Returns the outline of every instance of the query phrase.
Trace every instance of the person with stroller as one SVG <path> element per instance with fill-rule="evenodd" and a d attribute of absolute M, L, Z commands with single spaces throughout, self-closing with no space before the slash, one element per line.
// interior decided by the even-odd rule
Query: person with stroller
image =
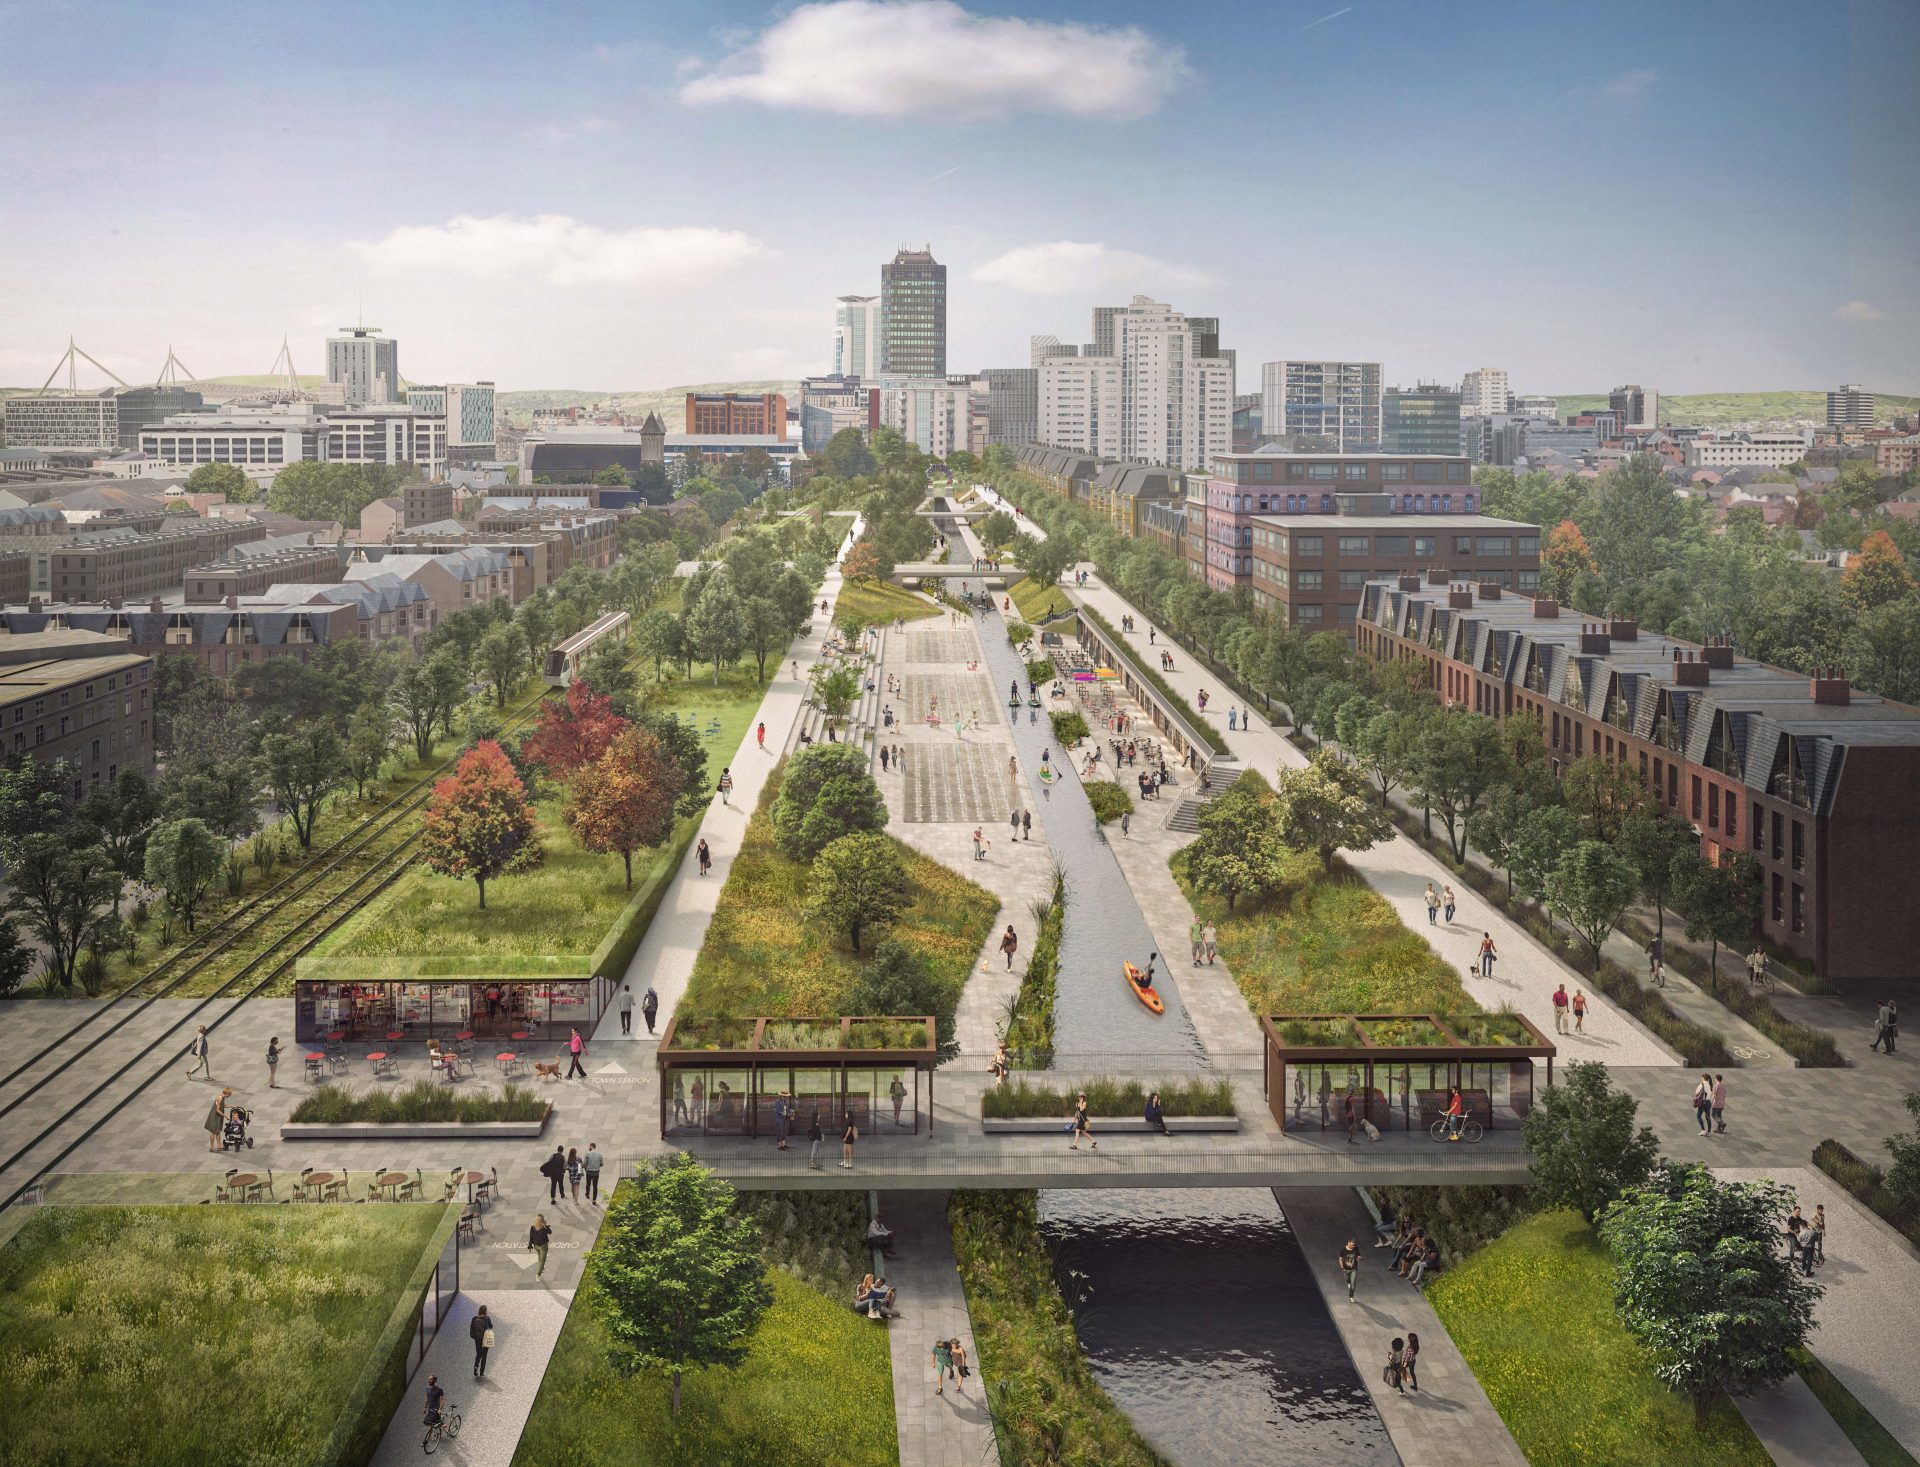
<path fill-rule="evenodd" d="M 222 1149 L 223 1134 L 227 1124 L 227 1101 L 233 1092 L 230 1087 L 222 1090 L 211 1106 L 204 1123 L 205 1129 L 209 1137 L 209 1151 L 215 1153 Z"/>

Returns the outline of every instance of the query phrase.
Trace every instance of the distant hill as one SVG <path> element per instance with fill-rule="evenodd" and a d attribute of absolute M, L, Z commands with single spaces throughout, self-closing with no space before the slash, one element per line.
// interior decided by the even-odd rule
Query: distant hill
<path fill-rule="evenodd" d="M 1782 391 L 1758 393 L 1721 393 L 1662 396 L 1661 418 L 1676 422 L 1711 427 L 1803 421 L 1825 422 L 1826 402 L 1825 391 Z M 1562 417 L 1608 407 L 1608 394 L 1554 394 Z M 1912 413 L 1920 403 L 1920 398 L 1879 394 L 1876 399 L 1876 420 L 1888 424 L 1896 414 Z"/>

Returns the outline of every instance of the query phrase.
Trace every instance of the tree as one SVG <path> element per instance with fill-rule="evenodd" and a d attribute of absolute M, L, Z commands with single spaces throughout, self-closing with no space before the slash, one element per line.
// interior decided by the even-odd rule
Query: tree
<path fill-rule="evenodd" d="M 1885 1174 L 1884 1185 L 1889 1192 L 1910 1205 L 1920 1205 L 1920 1125 L 1912 1131 L 1886 1138 L 1884 1144 L 1894 1161 Z M 1920 1122 L 1920 1093 L 1908 1093 L 1903 1101 L 1910 1115 Z"/>
<path fill-rule="evenodd" d="M 1546 901 L 1549 880 L 1565 853 L 1581 840 L 1577 818 L 1561 804 L 1539 806 L 1527 811 L 1519 818 L 1509 853 L 1510 877 L 1523 895 L 1535 902 Z"/>
<path fill-rule="evenodd" d="M 21 943 L 17 926 L 11 916 L 0 914 L 0 999 L 10 997 L 19 987 L 31 970 L 36 957 L 33 949 Z"/>
<path fill-rule="evenodd" d="M 1920 599 L 1908 597 L 1875 606 L 1858 617 L 1846 641 L 1846 656 L 1857 681 L 1864 687 L 1896 701 L 1911 702 L 1920 698 Z"/>
<path fill-rule="evenodd" d="M 455 710 L 465 701 L 468 691 L 468 678 L 464 658 L 451 646 L 438 649 L 427 658 L 424 667 L 425 682 L 433 700 L 436 718 L 444 734 L 453 735 Z"/>
<path fill-rule="evenodd" d="M 1379 788 L 1381 809 L 1388 809 L 1390 791 L 1407 778 L 1414 766 L 1424 720 L 1417 714 L 1377 708 L 1370 715 L 1350 728 L 1342 727 L 1340 737 L 1347 750 Z"/>
<path fill-rule="evenodd" d="M 237 466 L 226 463 L 207 463 L 197 466 L 187 477 L 184 487 L 189 494 L 223 494 L 229 503 L 252 503 L 258 500 L 258 491 L 252 480 Z"/>
<path fill-rule="evenodd" d="M 356 798 L 364 799 L 367 783 L 377 776 L 394 744 L 396 729 L 393 711 L 384 704 L 369 701 L 356 709 L 349 722 L 343 749 L 346 773 L 356 782 Z"/>
<path fill-rule="evenodd" d="M 1583 840 L 1566 852 L 1546 881 L 1546 898 L 1551 909 L 1570 924 L 1587 943 L 1591 951 L 1594 971 L 1598 970 L 1602 945 L 1638 889 L 1638 876 L 1632 865 L 1610 845 L 1596 840 Z"/>
<path fill-rule="evenodd" d="M 960 1048 L 956 1028 L 958 986 L 935 975 L 924 956 L 906 944 L 884 936 L 874 944 L 871 958 L 863 967 L 841 1007 L 845 1014 L 857 1016 L 934 1016 L 938 1062 L 946 1063 L 958 1057 Z"/>
<path fill-rule="evenodd" d="M 748 1341 L 773 1299 L 754 1223 L 735 1212 L 735 1190 L 684 1153 L 645 1162 L 630 1181 L 616 1189 L 586 1264 L 594 1310 L 609 1339 L 608 1360 L 625 1377 L 653 1368 L 672 1372 L 671 1413 L 678 1415 L 684 1370 L 738 1367 L 747 1357 Z"/>
<path fill-rule="evenodd" d="M 32 835 L 62 830 L 69 819 L 68 792 L 72 776 L 64 761 L 44 761 L 28 754 L 0 767 L 0 861 L 13 865 L 19 842 Z"/>
<path fill-rule="evenodd" d="M 405 667 L 395 680 L 391 693 L 393 710 L 412 738 L 417 758 L 424 762 L 432 752 L 434 728 L 438 712 L 437 695 L 422 663 L 412 663 Z"/>
<path fill-rule="evenodd" d="M 1507 890 L 1510 898 L 1514 893 L 1517 869 L 1522 860 L 1527 818 L 1548 805 L 1557 805 L 1558 790 L 1550 774 L 1539 780 L 1521 776 L 1490 789 L 1479 811 L 1468 821 L 1468 838 L 1471 844 L 1507 873 Z M 1547 859 L 1544 869 L 1550 869 L 1557 859 L 1557 850 L 1574 839 L 1575 823 L 1563 808 L 1559 812 L 1566 817 L 1567 838 Z"/>
<path fill-rule="evenodd" d="M 1850 560 L 1841 577 L 1841 596 L 1848 607 L 1858 615 L 1890 603 L 1914 598 L 1916 587 L 1902 554 L 1886 530 L 1876 530 L 1865 536 L 1858 551 Z"/>
<path fill-rule="evenodd" d="M 683 649 L 683 636 L 679 618 L 664 608 L 653 608 L 638 619 L 633 628 L 634 649 L 639 655 L 656 663 L 656 682 L 664 680 L 664 665 L 669 661 L 680 663 Z"/>
<path fill-rule="evenodd" d="M 163 893 L 169 912 L 185 920 L 189 934 L 195 930 L 197 910 L 225 866 L 226 848 L 222 840 L 201 821 L 189 818 L 164 822 L 154 828 L 148 840 L 144 873 L 146 882 Z"/>
<path fill-rule="evenodd" d="M 327 794 L 337 787 L 347 773 L 345 751 L 338 736 L 330 726 L 311 724 L 292 734 L 272 734 L 262 741 L 262 758 L 270 790 L 291 821 L 301 848 L 310 849 L 319 806 Z"/>
<path fill-rule="evenodd" d="M 563 817 L 582 847 L 599 854 L 619 853 L 623 859 L 627 889 L 632 888 L 632 854 L 636 848 L 661 846 L 673 831 L 675 802 L 680 791 L 681 771 L 663 751 L 658 739 L 645 728 L 630 726 L 622 731 L 599 760 L 583 767 L 573 779 Z"/>
<path fill-rule="evenodd" d="M 1198 815 L 1199 835 L 1187 848 L 1188 877 L 1198 889 L 1226 898 L 1230 912 L 1241 895 L 1258 896 L 1285 885 L 1289 867 L 1289 852 L 1276 817 L 1276 801 L 1272 787 L 1255 773 L 1248 772 L 1220 795 L 1204 805 Z"/>
<path fill-rule="evenodd" d="M 1502 742 L 1497 722 L 1483 715 L 1454 711 L 1427 720 L 1417 745 L 1409 780 L 1433 812 L 1440 814 L 1452 853 L 1457 861 L 1465 860 L 1466 825 L 1490 790 L 1510 777 L 1512 763 Z"/>
<path fill-rule="evenodd" d="M 1655 1376 L 1694 1400 L 1696 1427 L 1705 1427 L 1713 1401 L 1720 1395 L 1743 1396 L 1795 1373 L 1793 1352 L 1803 1347 L 1813 1324 L 1813 1306 L 1823 1289 L 1793 1267 L 1780 1246 L 1786 1213 L 1792 1202 L 1792 1190 L 1774 1182 L 1722 1183 L 1698 1165 L 1665 1163 L 1641 1186 L 1630 1188 L 1601 1215 L 1600 1234 L 1617 1264 L 1616 1305 L 1629 1332 L 1653 1352 Z"/>
<path fill-rule="evenodd" d="M 1634 1127 L 1638 1103 L 1631 1094 L 1613 1088 L 1604 1063 L 1576 1060 L 1567 1065 L 1562 1082 L 1541 1092 L 1523 1122 L 1523 1137 L 1530 1155 L 1533 1178 L 1543 1206 L 1574 1208 L 1590 1223 L 1627 1188 L 1644 1184 L 1659 1158 L 1659 1140 L 1648 1126 Z"/>
<path fill-rule="evenodd" d="M 692 818 L 703 812 L 712 794 L 706 778 L 707 753 L 691 721 L 681 721 L 670 712 L 643 713 L 636 722 L 654 735 L 665 754 L 682 773 L 675 811 L 678 818 Z"/>
<path fill-rule="evenodd" d="M 822 451 L 819 460 L 820 472 L 840 481 L 871 475 L 878 466 L 873 454 L 869 449 L 860 430 L 852 427 L 837 431 Z"/>
<path fill-rule="evenodd" d="M 582 661 L 579 676 L 598 692 L 606 695 L 616 715 L 630 720 L 643 704 L 639 689 L 639 676 L 630 663 L 627 647 L 604 639 Z"/>
<path fill-rule="evenodd" d="M 1011 543 L 1019 531 L 1015 518 L 1004 510 L 994 510 L 979 521 L 977 527 L 978 538 L 984 546 L 997 548 Z"/>
<path fill-rule="evenodd" d="M 592 482 L 600 487 L 623 488 L 629 487 L 631 481 L 629 473 L 623 465 L 612 464 L 595 473 Z"/>
<path fill-rule="evenodd" d="M 1649 798 L 1645 784 L 1627 765 L 1594 754 L 1571 762 L 1562 777 L 1562 791 L 1567 805 L 1579 819 L 1585 838 L 1608 843 L 1619 839 L 1627 821 L 1646 807 Z"/>
<path fill-rule="evenodd" d="M 745 620 L 741 600 L 728 574 L 720 573 L 709 578 L 686 619 L 686 635 L 693 652 L 713 665 L 713 684 L 718 685 L 720 668 L 723 663 L 730 663 L 739 657 L 745 642 Z"/>
<path fill-rule="evenodd" d="M 1334 855 L 1341 850 L 1363 851 L 1393 837 L 1395 827 L 1385 811 L 1374 805 L 1362 774 L 1330 750 L 1318 750 L 1305 769 L 1279 771 L 1276 779 L 1274 808 L 1282 838 L 1292 847 L 1317 852 L 1325 872 L 1330 872 Z"/>
<path fill-rule="evenodd" d="M 1744 852 L 1725 855 L 1720 865 L 1709 861 L 1695 851 L 1676 854 L 1670 868 L 1673 908 L 1686 924 L 1685 935 L 1691 941 L 1710 942 L 1710 981 L 1717 989 L 1718 949 L 1723 944 L 1737 946 L 1747 941 L 1756 928 L 1760 913 L 1761 882 L 1759 865 Z"/>
<path fill-rule="evenodd" d="M 522 668 L 523 641 L 505 625 L 496 625 L 483 636 L 475 650 L 476 667 L 493 686 L 496 707 L 504 708 L 509 697 L 525 675 Z"/>
<path fill-rule="evenodd" d="M 849 550 L 842 562 L 843 577 L 849 584 L 872 583 L 880 579 L 881 569 L 878 555 L 874 545 L 870 539 L 862 539 Z"/>
<path fill-rule="evenodd" d="M 11 896 L 7 910 L 45 949 L 49 968 L 63 987 L 71 987 L 79 951 L 112 916 L 106 908 L 118 892 L 119 880 L 106 866 L 98 849 L 75 845 L 58 826 L 50 830 L 27 835 L 12 843 L 7 859 Z"/>
<path fill-rule="evenodd" d="M 1634 867 L 1639 878 L 1640 894 L 1655 907 L 1658 932 L 1663 939 L 1665 910 L 1672 897 L 1674 858 L 1684 853 L 1698 853 L 1699 839 L 1687 825 L 1651 810 L 1643 809 L 1628 817 L 1622 827 L 1619 840 L 1620 851 Z"/>
<path fill-rule="evenodd" d="M 601 695 L 585 677 L 575 677 L 562 698 L 542 701 L 534 730 L 522 741 L 522 754 L 560 780 L 570 779 L 577 770 L 599 759 L 627 725 L 613 710 L 611 697 Z"/>
<path fill-rule="evenodd" d="M 359 465 L 308 460 L 289 464 L 275 475 L 266 500 L 272 510 L 308 520 L 337 521 L 345 525 L 357 524 L 361 510 L 379 494 Z"/>
<path fill-rule="evenodd" d="M 857 669 L 845 663 L 835 662 L 824 672 L 816 671 L 813 678 L 813 693 L 828 716 L 830 728 L 846 716 L 861 691 L 861 681 Z"/>
<path fill-rule="evenodd" d="M 742 609 L 742 629 L 745 648 L 755 658 L 757 682 L 766 682 L 766 665 L 769 654 L 775 653 L 789 641 L 792 633 L 786 614 L 771 594 L 756 593 L 747 598 Z"/>
<path fill-rule="evenodd" d="M 1029 534 L 1023 534 L 1016 537 L 1012 548 L 1016 561 L 1028 577 L 1045 586 L 1054 586 L 1074 560 L 1073 550 L 1060 538 L 1051 536 L 1043 540 Z"/>
<path fill-rule="evenodd" d="M 798 862 L 812 861 L 826 845 L 849 833 L 881 830 L 889 820 L 886 804 L 870 772 L 867 754 L 849 745 L 830 743 L 804 747 L 790 759 L 770 813 L 776 844 L 788 858 Z"/>
<path fill-rule="evenodd" d="M 553 641 L 553 609 L 546 596 L 542 594 L 531 597 L 520 606 L 513 617 L 511 629 L 528 657 L 530 676 L 542 676 L 546 656 Z"/>
<path fill-rule="evenodd" d="M 855 953 L 860 952 L 861 935 L 866 928 L 891 924 L 907 906 L 910 896 L 907 877 L 890 838 L 876 832 L 861 831 L 841 837 L 823 848 L 813 864 L 807 913 L 809 919 L 846 933 Z"/>
<path fill-rule="evenodd" d="M 1548 531 L 1542 541 L 1540 592 L 1564 602 L 1571 602 L 1574 589 L 1583 576 L 1598 575 L 1599 569 L 1586 539 L 1577 524 L 1566 518 Z"/>
<path fill-rule="evenodd" d="M 420 850 L 430 869 L 448 877 L 476 880 L 480 909 L 484 911 L 486 882 L 506 873 L 530 869 L 541 857 L 532 805 L 504 752 L 497 743 L 489 741 L 474 745 L 462 755 L 453 774 L 436 783 L 423 820 Z"/>

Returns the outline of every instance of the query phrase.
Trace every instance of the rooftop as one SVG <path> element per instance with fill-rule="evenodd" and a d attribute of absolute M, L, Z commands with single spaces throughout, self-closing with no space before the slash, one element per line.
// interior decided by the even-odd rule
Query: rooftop
<path fill-rule="evenodd" d="M 1257 524 L 1300 530 L 1354 530 L 1423 529 L 1466 531 L 1480 529 L 1540 533 L 1540 527 L 1528 522 L 1513 521 L 1479 514 L 1410 512 L 1386 515 L 1288 514 L 1255 514 L 1250 517 Z"/>

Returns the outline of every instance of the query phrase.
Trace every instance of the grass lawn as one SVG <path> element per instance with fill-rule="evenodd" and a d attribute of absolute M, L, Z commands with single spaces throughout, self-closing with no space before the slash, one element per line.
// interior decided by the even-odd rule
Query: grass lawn
<path fill-rule="evenodd" d="M 297 1208 L 291 1207 L 49 1207 L 0 1252 L 0 1377 L 8 1382 L 9 1416 L 0 1463 L 116 1462 L 203 1467 L 213 1463 L 318 1463 L 335 1421 L 442 1217 L 443 1208 L 424 1206 Z"/>
<path fill-rule="evenodd" d="M 707 776 L 710 784 L 718 779 L 721 768 L 730 763 L 755 721 L 756 714 L 767 693 L 768 684 L 757 682 L 752 662 L 722 668 L 717 686 L 709 669 L 704 675 L 697 669 L 692 679 L 652 683 L 643 671 L 641 684 L 649 711 L 674 712 L 684 721 L 691 719 L 708 755 Z M 779 671 L 781 656 L 768 657 L 769 680 Z M 717 719 L 720 731 L 710 735 L 708 731 Z"/>
<path fill-rule="evenodd" d="M 1402 924 L 1388 903 L 1340 861 L 1331 875 L 1322 874 L 1318 858 L 1308 853 L 1295 858 L 1285 887 L 1259 899 L 1242 898 L 1230 913 L 1224 899 L 1196 891 L 1187 876 L 1187 851 L 1174 854 L 1168 866 L 1197 915 L 1216 923 L 1219 948 L 1254 1013 L 1472 1012 L 1480 1007 L 1465 992 L 1458 975 L 1420 936 Z"/>
<path fill-rule="evenodd" d="M 1426 1292 L 1437 1313 L 1529 1461 L 1539 1467 L 1572 1464 L 1632 1464 L 1636 1467 L 1764 1466 L 1771 1460 L 1731 1402 L 1716 1402 L 1706 1432 L 1695 1432 L 1692 1400 L 1669 1390 L 1653 1376 L 1648 1353 L 1626 1333 L 1613 1308 L 1614 1269 L 1595 1233 L 1575 1212 L 1557 1211 L 1526 1219 L 1457 1266 L 1437 1276 Z"/>
<path fill-rule="evenodd" d="M 1870 1467 L 1916 1467 L 1916 1460 L 1849 1390 L 1809 1350 L 1792 1351 L 1801 1376 Z"/>
<path fill-rule="evenodd" d="M 1064 587 L 1044 583 L 1028 576 L 1012 588 L 1011 597 L 1023 620 L 1038 627 L 1045 618 L 1049 605 L 1059 614 L 1071 613 L 1073 606 Z"/>
<path fill-rule="evenodd" d="M 715 1017 L 836 1015 L 863 962 L 839 934 L 827 932 L 804 917 L 810 867 L 788 860 L 773 844 L 770 811 L 782 781 L 777 774 L 768 781 L 732 867 L 678 1013 Z M 999 902 L 989 892 L 896 841 L 909 881 L 912 900 L 891 934 L 923 955 L 939 977 L 963 985 L 992 925 Z"/>
<path fill-rule="evenodd" d="M 847 616 L 857 616 L 869 625 L 898 618 L 910 621 L 940 614 L 940 608 L 918 595 L 886 582 L 844 584 L 836 601 L 834 614 L 836 622 Z"/>
<path fill-rule="evenodd" d="M 885 1329 L 783 1272 L 772 1270 L 773 1304 L 751 1339 L 751 1354 L 738 1370 L 688 1371 L 683 1380 L 682 1407 L 677 1420 L 669 1415 L 670 1376 L 663 1371 L 622 1378 L 606 1360 L 606 1337 L 594 1313 L 591 1284 L 582 1287 L 570 1311 L 513 1461 L 516 1467 L 585 1467 L 589 1464 L 706 1467 L 885 1467 L 898 1461 L 889 1349 Z"/>

